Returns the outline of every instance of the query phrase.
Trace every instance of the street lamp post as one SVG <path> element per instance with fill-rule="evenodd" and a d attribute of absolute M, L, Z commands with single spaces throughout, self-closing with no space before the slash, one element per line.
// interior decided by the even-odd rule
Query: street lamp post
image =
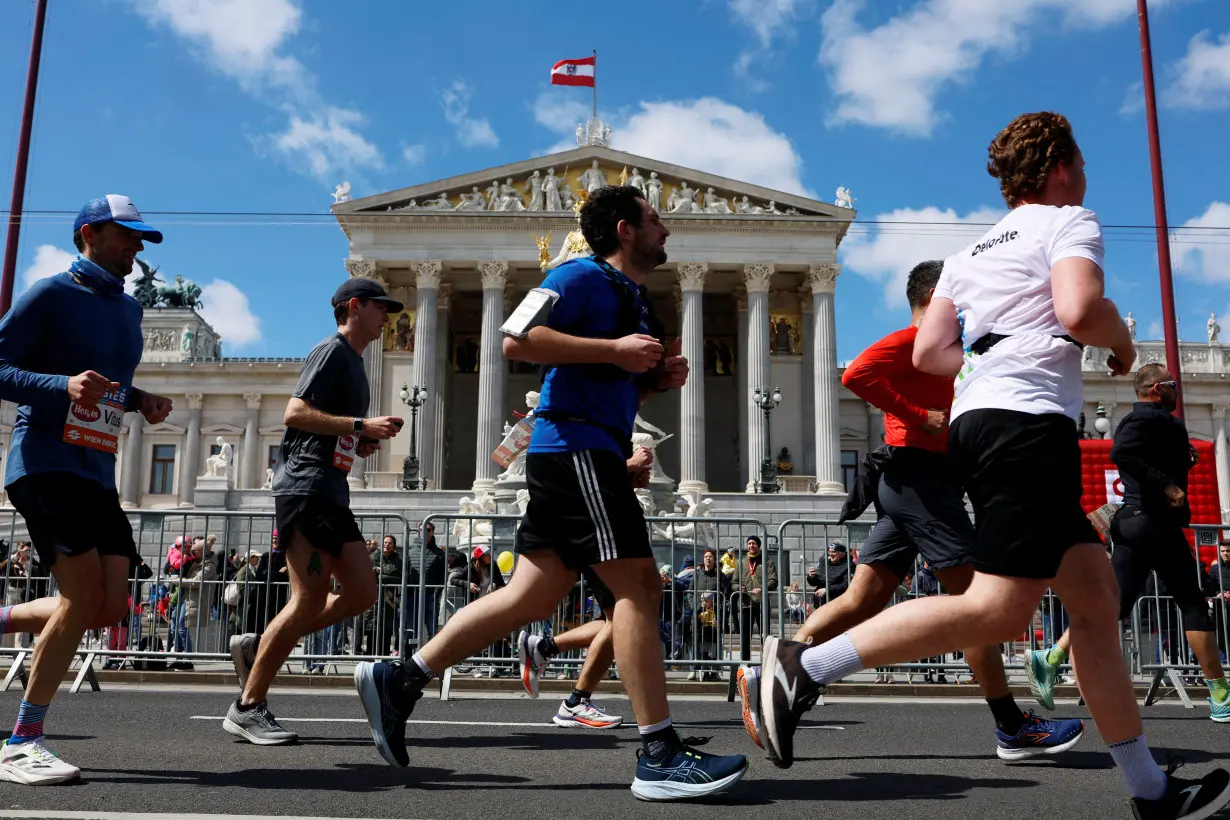
<path fill-rule="evenodd" d="M 771 395 L 766 388 L 757 387 L 753 394 L 753 404 L 764 413 L 765 420 L 764 427 L 763 455 L 760 480 L 757 486 L 757 493 L 775 493 L 779 491 L 776 466 L 772 458 L 770 426 L 771 422 L 771 413 L 783 400 L 778 386 Z"/>
<path fill-rule="evenodd" d="M 1098 434 L 1098 437 L 1104 439 L 1111 430 L 1111 423 L 1107 417 L 1107 413 L 1103 405 L 1099 403 L 1096 408 L 1096 418 L 1093 425 L 1095 430 Z"/>
<path fill-rule="evenodd" d="M 419 462 L 417 454 L 417 414 L 420 407 L 427 401 L 428 393 L 427 387 L 416 385 L 409 388 L 404 382 L 400 392 L 400 401 L 411 409 L 412 417 L 410 432 L 411 436 L 409 452 L 403 462 L 402 480 L 401 485 L 403 490 L 413 490 L 426 489 L 426 478 L 419 479 Z"/>

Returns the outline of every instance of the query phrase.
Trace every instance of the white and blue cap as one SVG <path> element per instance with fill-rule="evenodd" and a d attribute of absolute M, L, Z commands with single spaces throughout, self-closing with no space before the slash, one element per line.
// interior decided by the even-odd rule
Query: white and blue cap
<path fill-rule="evenodd" d="M 159 244 L 163 239 L 162 233 L 144 222 L 141 215 L 129 197 L 123 195 L 109 194 L 104 197 L 89 201 L 80 211 L 74 223 L 74 233 L 80 230 L 83 225 L 111 222 L 142 233 L 144 241 Z"/>

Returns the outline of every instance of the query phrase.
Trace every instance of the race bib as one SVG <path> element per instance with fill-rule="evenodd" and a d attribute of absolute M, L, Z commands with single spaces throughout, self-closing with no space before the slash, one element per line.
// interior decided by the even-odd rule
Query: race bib
<path fill-rule="evenodd" d="M 333 466 L 347 473 L 351 471 L 355 457 L 359 440 L 356 435 L 339 436 L 333 456 Z"/>
<path fill-rule="evenodd" d="M 68 412 L 62 440 L 66 443 L 114 454 L 118 453 L 118 438 L 123 422 L 125 411 L 123 404 L 115 393 L 108 392 L 93 409 L 72 401 Z"/>

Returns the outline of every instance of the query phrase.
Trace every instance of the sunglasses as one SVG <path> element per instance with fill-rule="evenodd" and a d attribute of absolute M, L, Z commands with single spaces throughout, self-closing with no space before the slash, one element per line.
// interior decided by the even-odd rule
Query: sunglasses
<path fill-rule="evenodd" d="M 1154 386 L 1159 387 L 1168 387 L 1171 389 L 1177 389 L 1177 381 L 1173 380 L 1163 381 L 1156 382 Z"/>

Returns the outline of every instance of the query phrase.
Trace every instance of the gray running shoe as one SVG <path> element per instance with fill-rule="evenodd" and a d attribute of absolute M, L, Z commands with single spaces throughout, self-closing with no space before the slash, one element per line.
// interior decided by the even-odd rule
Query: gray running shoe
<path fill-rule="evenodd" d="M 251 669 L 254 664 L 261 637 L 253 632 L 240 635 L 234 636 L 230 639 L 229 646 L 230 653 L 239 679 L 241 692 L 245 687 Z"/>
<path fill-rule="evenodd" d="M 282 728 L 268 708 L 267 703 L 263 701 L 247 711 L 240 711 L 237 699 L 231 705 L 223 724 L 224 731 L 258 745 L 285 745 L 297 742 L 298 735 Z"/>

